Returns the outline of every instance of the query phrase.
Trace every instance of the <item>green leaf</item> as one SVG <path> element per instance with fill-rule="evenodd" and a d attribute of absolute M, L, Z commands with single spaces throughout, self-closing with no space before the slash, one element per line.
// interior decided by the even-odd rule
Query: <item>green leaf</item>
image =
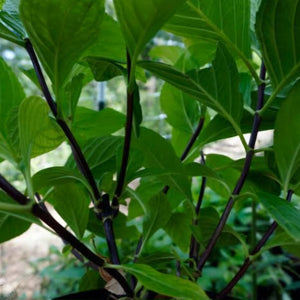
<path fill-rule="evenodd" d="M 283 186 L 286 192 L 292 177 L 299 168 L 300 158 L 300 127 L 298 110 L 300 109 L 299 95 L 300 91 L 300 83 L 298 83 L 292 90 L 283 104 L 278 114 L 275 126 L 274 141 L 274 150 L 278 168 Z"/>
<path fill-rule="evenodd" d="M 194 98 L 173 87 L 169 84 L 165 84 L 161 92 L 160 102 L 162 110 L 166 113 L 167 117 L 167 122 L 172 126 L 180 130 L 188 133 L 193 134 L 194 130 L 194 126 L 199 117 L 199 110 L 198 105 Z"/>
<path fill-rule="evenodd" d="M 49 108 L 46 102 L 41 97 L 34 96 L 24 99 L 19 108 L 19 120 L 18 124 L 19 128 L 19 137 L 21 153 L 25 164 L 29 163 L 30 158 L 47 152 L 56 148 L 64 141 L 64 135 L 54 120 L 49 117 Z"/>
<path fill-rule="evenodd" d="M 124 127 L 126 119 L 124 115 L 110 108 L 106 108 L 100 111 L 96 111 L 82 107 L 78 107 L 76 111 L 75 118 L 72 127 L 72 129 L 77 139 L 81 141 L 86 141 L 89 139 L 106 135 L 111 134 Z"/>
<path fill-rule="evenodd" d="M 258 193 L 258 199 L 259 201 L 271 215 L 280 226 L 293 238 L 298 241 L 300 241 L 300 214 L 299 210 L 295 208 L 295 206 L 287 201 L 280 198 L 271 194 L 263 193 Z"/>
<path fill-rule="evenodd" d="M 77 182 L 82 184 L 87 190 L 91 192 L 89 184 L 83 175 L 77 171 L 73 169 L 66 167 L 51 167 L 42 170 L 38 172 L 34 175 L 32 179 L 33 185 L 36 191 L 38 191 L 45 187 L 49 188 L 54 186 Z"/>
<path fill-rule="evenodd" d="M 85 230 L 87 227 L 89 215 L 89 209 L 90 199 L 88 193 L 80 186 L 76 184 L 72 183 L 63 183 L 65 184 L 56 185 L 52 194 L 51 195 L 51 201 L 55 209 L 58 213 L 61 216 L 74 232 L 78 238 L 82 238 Z"/>
<path fill-rule="evenodd" d="M 186 0 L 129 0 L 125 1 L 121 0 L 114 0 L 114 4 L 123 35 L 130 54 L 133 61 L 135 61 L 146 44 L 157 32 L 163 25 L 175 12 L 178 7 L 183 4 Z"/>
<path fill-rule="evenodd" d="M 1 84 L 0 89 L 0 117 L 2 125 L 7 119 L 9 110 L 14 107 L 19 105 L 25 96 L 25 94 L 16 76 L 11 69 L 0 56 L 0 80 Z"/>
<path fill-rule="evenodd" d="M 128 225 L 128 221 L 127 217 L 123 213 L 119 213 L 117 218 L 114 221 L 114 231 L 115 237 L 116 239 L 129 240 L 134 241 L 139 239 L 140 235 L 140 234 L 135 225 Z M 98 218 L 97 218 L 93 209 L 90 209 L 88 222 L 87 229 L 91 232 L 98 236 L 105 238 L 105 234 L 101 223 Z"/>
<path fill-rule="evenodd" d="M 133 130 L 137 138 L 139 136 L 140 132 L 140 126 L 142 122 L 143 118 L 142 109 L 140 101 L 140 94 L 138 85 L 135 82 L 133 92 L 133 120 L 134 126 Z"/>
<path fill-rule="evenodd" d="M 179 159 L 176 155 L 170 143 L 155 132 L 145 128 L 141 128 L 140 136 L 137 140 L 132 143 L 136 148 L 141 150 L 144 155 L 144 166 L 148 168 L 163 169 L 170 171 L 170 175 L 161 176 L 161 179 L 167 184 L 173 187 L 178 191 L 186 196 L 186 197 L 191 198 L 190 186 L 190 182 L 185 176 L 181 175 L 173 175 L 172 171 L 180 173 L 183 167 Z"/>
<path fill-rule="evenodd" d="M 103 280 L 98 272 L 94 270 L 88 270 L 83 276 L 80 280 L 79 285 L 79 291 L 86 291 L 95 289 L 99 289 L 99 287 L 103 287 L 105 284 L 104 280 Z"/>
<path fill-rule="evenodd" d="M 117 268 L 122 268 L 127 272 L 135 276 L 141 283 L 144 286 L 148 289 L 156 292 L 163 295 L 174 297 L 177 299 L 200 300 L 208 300 L 209 298 L 201 288 L 197 284 L 185 279 L 183 279 L 174 275 L 164 274 L 159 272 L 147 265 L 137 264 L 132 265 L 123 265 Z"/>
<path fill-rule="evenodd" d="M 157 230 L 164 227 L 168 222 L 171 216 L 171 207 L 168 199 L 166 195 L 162 193 L 155 196 L 147 202 L 146 207 L 146 213 L 144 218 L 143 227 L 143 242 L 147 241 Z"/>
<path fill-rule="evenodd" d="M 192 219 L 193 215 L 190 215 L 186 213 L 180 212 L 176 212 L 174 213 L 173 213 L 165 227 L 165 231 L 169 234 L 173 241 L 181 250 L 186 252 L 190 244 L 191 231 Z"/>
<path fill-rule="evenodd" d="M 86 50 L 83 56 L 86 57 L 88 56 L 105 58 L 126 63 L 126 47 L 124 39 L 118 22 L 117 22 L 111 17 L 105 13 L 103 19 L 103 24 L 102 22 L 100 33 L 94 44 Z"/>
<path fill-rule="evenodd" d="M 123 67 L 116 61 L 104 58 L 92 57 L 87 57 L 86 59 L 91 69 L 93 74 L 96 81 L 107 81 L 117 76 L 121 76 L 126 74 L 126 69 Z"/>
<path fill-rule="evenodd" d="M 155 74 L 167 82 L 173 85 L 184 92 L 194 97 L 203 104 L 208 106 L 220 113 L 223 117 L 227 119 L 233 124 L 238 123 L 242 115 L 243 104 L 241 96 L 239 92 L 239 77 L 235 63 L 226 49 L 220 44 L 218 48 L 215 60 L 213 62 L 212 67 L 200 70 L 195 70 L 191 71 L 186 74 L 180 72 L 170 66 L 164 64 L 152 62 L 140 62 L 139 65 Z"/>
<path fill-rule="evenodd" d="M 84 75 L 82 73 L 78 73 L 80 74 L 74 76 L 69 83 L 67 83 L 64 89 L 64 95 L 65 101 L 61 102 L 62 109 L 64 112 L 68 120 L 73 120 L 78 101 L 79 101 L 80 96 L 83 86 Z"/>
<path fill-rule="evenodd" d="M 6 0 L 0 0 L 0 9 L 1 11 Z"/>
<path fill-rule="evenodd" d="M 7 126 L 10 118 L 11 113 L 17 116 L 17 108 L 25 96 L 24 92 L 20 84 L 15 75 L 9 67 L 1 57 L 0 60 L 0 82 L 2 83 L 0 87 L 0 118 L 1 122 L 0 131 L 0 157 L 14 161 L 16 160 L 15 150 L 12 142 L 9 137 L 10 128 Z M 15 128 L 17 123 L 15 119 L 13 125 Z"/>
<path fill-rule="evenodd" d="M 149 55 L 157 59 L 159 59 L 163 61 L 164 63 L 168 64 L 173 65 L 178 61 L 179 57 L 180 57 L 185 54 L 184 48 L 177 46 L 170 46 L 162 45 L 159 45 L 155 46 L 150 50 Z"/>
<path fill-rule="evenodd" d="M 25 220 L 10 214 L 6 212 L 0 212 L 0 243 L 2 243 L 18 236 L 28 230 L 31 225 L 32 222 L 28 221 L 29 220 L 25 221 Z M 11 204 L 15 204 L 15 202 L 7 196 L 4 192 L 0 191 L 0 202 L 5 203 Z M 23 213 L 19 213 L 20 216 Z"/>
<path fill-rule="evenodd" d="M 264 61 L 273 86 L 274 88 L 279 86 L 283 87 L 289 83 L 300 74 L 300 1 L 296 0 L 291 0 L 287 1 L 283 0 L 276 0 L 272 1 L 264 0 L 261 4 L 258 14 L 257 13 L 256 28 L 257 36 L 259 40 Z"/>
<path fill-rule="evenodd" d="M 53 84 L 58 103 L 64 99 L 60 97 L 60 91 L 73 67 L 87 49 L 92 45 L 99 35 L 101 23 L 103 19 L 104 9 L 104 1 L 83 0 L 79 1 L 75 0 L 67 0 L 63 1 L 57 0 L 47 0 L 43 1 L 35 0 L 21 0 L 20 7 L 20 15 L 26 29 L 36 51 L 43 65 Z"/>
<path fill-rule="evenodd" d="M 251 53 L 250 48 L 250 0 L 217 0 L 213 1 L 209 0 L 190 0 L 180 9 L 175 14 L 164 27 L 166 30 L 181 36 L 196 40 L 211 42 L 212 45 L 219 41 L 223 43 L 236 55 L 240 57 L 251 70 L 251 72 L 255 72 L 251 65 L 249 58 Z M 231 19 L 231 23 L 227 21 Z"/>

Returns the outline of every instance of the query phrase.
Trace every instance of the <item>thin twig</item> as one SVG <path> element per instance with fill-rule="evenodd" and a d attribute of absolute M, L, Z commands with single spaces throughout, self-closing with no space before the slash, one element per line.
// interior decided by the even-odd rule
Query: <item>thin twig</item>
<path fill-rule="evenodd" d="M 198 125 L 196 129 L 188 143 L 186 147 L 181 156 L 181 161 L 183 161 L 187 156 L 190 151 L 196 140 L 200 134 L 202 130 L 204 123 L 204 117 L 201 117 L 199 121 Z"/>
<path fill-rule="evenodd" d="M 255 114 L 251 134 L 248 145 L 250 149 L 247 153 L 243 169 L 231 196 L 228 201 L 224 211 L 216 228 L 208 244 L 199 261 L 198 266 L 198 270 L 201 272 L 215 245 L 224 227 L 233 207 L 234 203 L 234 196 L 239 194 L 245 182 L 250 169 L 251 164 L 254 154 L 254 150 L 255 144 L 261 121 L 261 118 L 258 112 L 263 106 L 264 96 L 265 84 L 264 82 L 259 86 L 258 93 L 257 110 Z M 263 82 L 265 79 L 266 71 L 264 63 L 262 62 L 260 74 L 260 78 Z"/>
<path fill-rule="evenodd" d="M 228 294 L 244 275 L 248 269 L 252 262 L 250 258 L 250 256 L 248 256 L 245 260 L 243 264 L 240 268 L 236 275 L 233 278 L 221 292 L 216 295 L 215 299 L 222 299 Z M 253 250 L 250 251 L 250 255 L 252 256 L 257 254 L 266 243 L 274 232 L 275 230 L 278 226 L 277 222 L 274 221 L 270 226 L 266 233 L 263 236 L 256 245 Z M 292 190 L 289 190 L 286 198 L 290 203 L 293 192 Z"/>

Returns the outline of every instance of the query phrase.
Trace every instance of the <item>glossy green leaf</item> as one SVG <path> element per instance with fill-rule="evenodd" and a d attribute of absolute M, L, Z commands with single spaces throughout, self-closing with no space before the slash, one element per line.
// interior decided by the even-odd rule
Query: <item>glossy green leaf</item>
<path fill-rule="evenodd" d="M 91 57 L 87 57 L 86 59 L 91 69 L 93 74 L 96 81 L 107 81 L 117 76 L 121 76 L 126 74 L 126 72 L 125 68 L 120 65 L 117 61 L 110 60 L 105 58 Z"/>
<path fill-rule="evenodd" d="M 250 0 L 218 0 L 214 1 L 206 0 L 190 0 L 180 9 L 175 14 L 164 27 L 166 30 L 181 36 L 200 41 L 204 40 L 213 43 L 217 41 L 222 41 L 231 50 L 248 64 L 250 64 L 248 57 L 250 57 Z"/>
<path fill-rule="evenodd" d="M 300 212 L 294 205 L 283 199 L 278 197 L 271 194 L 263 193 L 258 193 L 258 200 L 265 208 L 280 226 L 293 238 L 298 241 L 300 240 Z"/>
<path fill-rule="evenodd" d="M 183 54 L 184 56 L 184 48 L 183 48 L 179 46 L 172 46 L 160 45 L 156 45 L 150 50 L 149 55 L 157 59 L 159 59 L 163 61 L 163 62 L 167 64 L 174 65 Z"/>
<path fill-rule="evenodd" d="M 300 75 L 300 1 L 296 0 L 275 0 L 273 1 L 263 0 L 257 15 L 256 28 L 257 35 L 259 40 L 265 64 L 272 82 L 273 87 L 284 86 Z"/>
<path fill-rule="evenodd" d="M 147 265 L 137 264 L 132 265 L 123 265 L 119 267 L 123 269 L 127 272 L 135 276 L 141 283 L 144 286 L 148 289 L 156 292 L 162 295 L 165 295 L 181 299 L 196 300 L 208 300 L 209 298 L 201 288 L 197 284 L 185 279 L 183 279 L 174 275 L 164 274 L 159 272 Z"/>
<path fill-rule="evenodd" d="M 87 0 L 78 1 L 76 0 L 68 0 L 64 1 L 56 0 L 47 0 L 43 1 L 35 0 L 21 0 L 20 7 L 20 12 L 22 21 L 43 65 L 53 84 L 58 102 L 63 101 L 59 96 L 59 91 L 64 84 L 72 68 L 88 47 L 92 45 L 99 35 L 101 23 L 103 19 L 104 9 L 104 0 L 97 1 Z"/>
<path fill-rule="evenodd" d="M 184 92 L 194 97 L 203 104 L 213 108 L 232 123 L 238 123 L 242 115 L 243 104 L 241 96 L 239 92 L 239 77 L 235 63 L 226 49 L 221 44 L 218 48 L 215 60 L 213 62 L 212 67 L 200 70 L 195 70 L 191 71 L 186 74 L 180 72 L 170 66 L 164 64 L 152 62 L 140 62 L 139 64 L 144 68 L 152 72 L 167 82 L 173 85 Z"/>
<path fill-rule="evenodd" d="M 82 148 L 83 153 L 91 169 L 93 170 L 108 161 L 112 159 L 116 159 L 117 152 L 119 147 L 121 147 L 122 143 L 122 138 L 115 136 L 102 136 L 104 137 L 94 138 L 89 140 Z M 72 156 L 67 163 L 67 167 L 68 166 L 72 168 L 75 168 L 76 164 Z M 114 164 L 114 171 L 116 167 Z M 104 172 L 108 170 L 103 170 Z"/>
<path fill-rule="evenodd" d="M 61 102 L 61 106 L 68 120 L 73 120 L 75 112 L 80 96 L 84 84 L 83 79 L 84 81 L 84 76 L 82 73 L 78 73 L 80 74 L 74 76 L 71 80 L 71 81 L 67 83 L 64 89 L 64 97 L 65 101 Z"/>
<path fill-rule="evenodd" d="M 85 57 L 89 56 L 93 57 L 97 57 L 109 59 L 126 63 L 126 47 L 124 39 L 118 22 L 115 21 L 112 17 L 105 13 L 103 19 L 103 24 L 102 22 L 100 33 L 94 44 L 86 50 L 83 56 Z"/>
<path fill-rule="evenodd" d="M 136 59 L 146 44 L 157 32 L 163 25 L 175 12 L 177 8 L 183 4 L 186 0 L 129 0 L 125 1 L 121 0 L 114 0 L 114 4 L 126 44 L 133 61 Z"/>
<path fill-rule="evenodd" d="M 52 167 L 44 169 L 38 172 L 34 175 L 32 179 L 33 185 L 36 191 L 38 191 L 46 187 L 48 188 L 59 185 L 63 185 L 69 183 L 73 183 L 77 182 L 82 184 L 83 187 L 84 185 L 89 192 L 90 188 L 89 184 L 83 175 L 76 170 L 70 168 L 63 166 L 65 167 Z"/>
<path fill-rule="evenodd" d="M 20 20 L 18 11 L 19 1 L 14 1 L 8 0 L 4 2 L 3 8 L 0 8 L 0 37 L 1 37 L 10 41 L 20 46 L 24 46 L 25 42 L 24 43 L 24 39 L 26 36 L 25 30 Z"/>
<path fill-rule="evenodd" d="M 61 130 L 53 119 L 49 118 L 49 109 L 47 103 L 42 98 L 35 96 L 26 98 L 20 105 L 19 110 L 19 120 L 18 124 L 19 128 L 19 138 L 21 154 L 26 164 L 29 162 L 30 158 L 47 152 L 56 148 L 63 142 L 64 136 Z"/>
<path fill-rule="evenodd" d="M 186 252 L 187 251 L 190 244 L 191 235 L 192 215 L 189 215 L 185 213 L 179 212 L 175 212 L 177 213 L 173 213 L 165 227 L 165 231 L 169 234 L 173 241 L 181 250 Z"/>
<path fill-rule="evenodd" d="M 24 92 L 20 84 L 15 75 L 1 57 L 0 60 L 0 82 L 2 83 L 0 87 L 0 118 L 1 122 L 0 129 L 0 157 L 11 160 L 15 160 L 14 148 L 9 138 L 9 129 L 7 125 L 11 113 L 17 115 L 16 107 L 19 105 L 25 96 Z M 14 124 L 17 123 L 15 119 Z"/>
<path fill-rule="evenodd" d="M 126 119 L 124 115 L 110 108 L 106 108 L 100 111 L 96 111 L 82 107 L 77 107 L 74 121 L 72 127 L 72 129 L 77 139 L 81 141 L 86 141 L 89 139 L 106 135 L 111 134 L 124 127 Z"/>
<path fill-rule="evenodd" d="M 64 184 L 60 184 L 55 186 L 53 193 L 51 195 L 51 202 L 58 213 L 61 216 L 74 232 L 78 238 L 82 238 L 85 230 L 87 227 L 89 215 L 89 210 L 90 198 L 88 193 L 78 184 L 70 183 L 65 182 Z"/>
<path fill-rule="evenodd" d="M 285 191 L 287 191 L 290 181 L 292 177 L 299 168 L 300 158 L 300 126 L 298 110 L 300 109 L 299 92 L 300 94 L 300 84 L 298 83 L 292 90 L 283 104 L 278 114 L 275 126 L 274 141 L 274 150 L 278 168 L 283 186 Z"/>
<path fill-rule="evenodd" d="M 141 128 L 140 136 L 135 142 L 135 146 L 143 152 L 144 156 L 144 163 L 145 167 L 149 168 L 164 169 L 169 171 L 180 172 L 183 168 L 170 143 L 158 134 L 150 130 L 145 128 Z M 161 179 L 167 184 L 173 187 L 184 195 L 189 198 L 191 197 L 190 192 L 190 183 L 186 177 L 182 175 L 174 175 L 170 173 L 169 175 L 161 176 Z"/>
<path fill-rule="evenodd" d="M 0 243 L 2 243 L 18 236 L 28 230 L 31 225 L 32 222 L 26 221 L 23 219 L 17 217 L 17 216 L 0 211 Z M 15 204 L 16 204 L 16 202 L 9 198 L 4 192 L 0 191 L 0 203 Z M 20 216 L 23 213 L 19 213 Z"/>
<path fill-rule="evenodd" d="M 162 193 L 155 196 L 147 202 L 146 207 L 146 213 L 144 218 L 143 227 L 143 242 L 147 241 L 157 230 L 164 227 L 168 222 L 171 216 L 171 207 L 168 199 L 166 195 Z"/>
<path fill-rule="evenodd" d="M 165 84 L 161 92 L 160 102 L 162 110 L 166 113 L 167 117 L 167 122 L 174 127 L 182 131 L 192 134 L 195 129 L 195 123 L 199 117 L 199 111 L 198 104 L 194 100 L 194 98 L 173 87 L 169 84 Z"/>

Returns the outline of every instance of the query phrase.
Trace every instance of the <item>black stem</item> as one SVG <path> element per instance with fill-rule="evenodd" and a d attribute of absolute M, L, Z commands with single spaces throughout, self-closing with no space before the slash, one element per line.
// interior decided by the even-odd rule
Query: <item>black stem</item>
<path fill-rule="evenodd" d="M 65 228 L 54 219 L 47 211 L 40 207 L 38 203 L 32 204 L 31 213 L 41 220 L 57 233 L 60 238 L 66 241 L 73 247 L 76 249 L 84 256 L 99 267 L 104 267 L 106 262 L 90 250 Z M 27 197 L 18 191 L 18 190 L 8 183 L 4 177 L 0 175 L 0 188 L 10 196 L 15 201 L 22 205 L 27 205 Z M 124 277 L 117 271 L 113 269 L 107 268 L 106 271 L 113 277 L 117 280 L 124 290 L 129 297 L 133 297 L 133 292 Z"/>
<path fill-rule="evenodd" d="M 215 299 L 223 299 L 234 287 L 244 275 L 246 273 L 252 262 L 249 255 L 245 260 L 243 264 L 240 268 L 236 275 L 233 278 L 222 291 L 218 293 Z M 266 243 L 274 232 L 275 230 L 278 226 L 277 222 L 274 221 L 270 226 L 263 236 L 256 245 L 250 252 L 251 256 L 256 255 Z M 287 194 L 286 200 L 290 202 L 293 194 L 293 190 L 289 190 Z"/>
<path fill-rule="evenodd" d="M 198 269 L 201 273 L 201 271 L 209 257 L 224 227 L 234 205 L 234 200 L 233 196 L 239 194 L 244 184 L 250 169 L 251 164 L 254 154 L 254 150 L 255 144 L 261 121 L 261 118 L 257 111 L 263 107 L 265 86 L 264 82 L 259 86 L 258 93 L 257 110 L 255 114 L 251 134 L 248 145 L 250 149 L 247 152 L 245 161 L 243 169 L 231 196 L 228 201 L 225 209 L 215 230 L 208 244 L 199 261 L 198 265 Z M 265 80 L 266 70 L 264 63 L 262 62 L 261 67 L 260 74 L 260 78 L 263 82 Z"/>
<path fill-rule="evenodd" d="M 186 158 L 188 154 L 202 130 L 204 123 L 204 117 L 201 117 L 199 121 L 198 125 L 196 129 L 188 143 L 186 147 L 181 156 L 181 161 L 182 161 Z"/>
<path fill-rule="evenodd" d="M 202 177 L 202 181 L 201 185 L 198 200 L 195 209 L 196 218 L 197 219 L 193 220 L 193 225 L 197 225 L 198 224 L 198 220 L 200 209 L 201 208 L 205 192 L 207 178 L 206 177 Z M 197 264 L 198 262 L 198 257 L 199 253 L 200 245 L 197 241 L 193 234 L 191 237 L 190 246 L 190 248 L 189 257 L 194 259 Z M 205 165 L 205 160 L 204 155 L 202 150 L 201 152 L 201 164 Z M 192 261 L 190 265 L 192 266 Z"/>
<path fill-rule="evenodd" d="M 14 187 L 1 175 L 0 176 L 0 188 L 9 196 L 22 205 L 26 205 L 29 201 L 29 200 L 26 196 L 21 193 Z"/>
<path fill-rule="evenodd" d="M 100 193 L 97 187 L 95 180 L 93 176 L 86 160 L 80 148 L 80 147 L 71 131 L 65 121 L 61 119 L 58 119 L 58 115 L 57 108 L 56 104 L 50 93 L 37 57 L 34 50 L 32 45 L 29 39 L 25 39 L 25 48 L 27 51 L 31 60 L 38 79 L 43 93 L 48 104 L 52 112 L 55 117 L 58 124 L 62 129 L 68 139 L 70 143 L 73 155 L 79 169 L 88 181 L 93 191 L 94 199 L 99 200 L 100 198 Z"/>
<path fill-rule="evenodd" d="M 112 217 L 110 217 L 103 220 L 104 229 L 106 237 L 108 248 L 109 246 L 109 251 L 112 263 L 115 264 L 120 264 L 120 261 L 118 251 L 116 244 L 115 239 L 113 228 L 113 222 L 111 218 Z"/>
<path fill-rule="evenodd" d="M 58 114 L 56 104 L 53 99 L 47 85 L 37 57 L 34 50 L 32 45 L 29 39 L 26 39 L 25 47 L 30 57 L 39 81 L 41 87 L 44 95 L 49 106 L 53 114 L 56 118 L 57 123 L 62 129 L 68 139 L 70 143 L 73 155 L 79 169 L 88 181 L 92 189 L 94 197 L 96 201 L 94 202 L 97 216 L 101 216 L 102 208 L 102 199 L 98 188 L 95 180 L 80 147 L 75 138 L 73 134 L 67 124 L 64 120 L 58 118 Z M 113 263 L 120 263 L 117 253 L 117 249 L 114 236 L 112 224 L 111 222 L 104 221 L 104 228 L 108 245 L 110 252 Z M 109 208 L 103 213 L 107 215 L 111 210 L 108 204 Z"/>
<path fill-rule="evenodd" d="M 105 267 L 105 261 L 89 249 L 82 243 L 73 235 L 68 231 L 60 224 L 49 214 L 41 208 L 38 204 L 34 204 L 32 208 L 32 213 L 40 219 L 57 233 L 63 240 L 67 241 L 70 245 L 76 249 L 84 256 L 89 260 L 95 264 L 100 267 Z M 128 296 L 132 297 L 133 293 L 132 290 L 123 276 L 117 271 L 113 269 L 108 268 L 104 269 L 114 278 L 118 281 Z"/>
<path fill-rule="evenodd" d="M 123 153 L 121 165 L 116 187 L 112 203 L 112 208 L 116 215 L 119 209 L 119 198 L 122 192 L 125 180 L 129 156 L 130 147 L 132 131 L 133 124 L 134 90 L 129 90 L 127 87 L 127 109 L 126 116 L 125 135 L 123 149 Z M 127 50 L 127 58 L 128 78 L 128 82 L 130 81 L 131 73 L 131 58 L 129 53 Z"/>

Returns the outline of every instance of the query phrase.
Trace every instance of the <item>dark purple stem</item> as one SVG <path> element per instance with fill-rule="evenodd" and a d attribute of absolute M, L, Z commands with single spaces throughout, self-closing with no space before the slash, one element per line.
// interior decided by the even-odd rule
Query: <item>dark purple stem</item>
<path fill-rule="evenodd" d="M 29 39 L 25 39 L 25 48 L 29 55 L 31 60 L 38 79 L 43 93 L 48 104 L 53 114 L 56 119 L 58 124 L 62 129 L 68 139 L 70 143 L 73 155 L 79 169 L 88 181 L 93 191 L 94 197 L 98 201 L 100 198 L 100 193 L 97 187 L 95 180 L 93 176 L 86 160 L 80 148 L 80 147 L 71 131 L 65 121 L 61 119 L 58 119 L 58 115 L 57 108 L 56 104 L 50 93 L 37 57 L 34 50 L 32 45 Z"/>
<path fill-rule="evenodd" d="M 202 181 L 198 199 L 197 204 L 195 208 L 196 218 L 193 222 L 193 225 L 197 225 L 198 223 L 198 218 L 201 206 L 203 201 L 206 185 L 207 178 L 206 177 L 202 177 Z M 199 244 L 193 235 L 192 235 L 190 244 L 190 248 L 189 257 L 194 259 L 197 264 L 198 262 L 198 258 L 200 246 Z M 205 160 L 203 152 L 201 150 L 201 164 L 205 165 Z M 191 265 L 192 267 L 192 262 Z"/>
<path fill-rule="evenodd" d="M 181 156 L 181 161 L 183 161 L 187 156 L 190 151 L 196 140 L 200 134 L 202 130 L 204 123 L 204 117 L 201 117 L 199 121 L 198 125 L 190 140 L 187 145 Z"/>
<path fill-rule="evenodd" d="M 248 145 L 250 149 L 247 152 L 245 161 L 243 169 L 236 185 L 233 191 L 231 196 L 228 201 L 225 209 L 215 230 L 208 244 L 199 261 L 198 266 L 198 270 L 201 272 L 213 249 L 224 227 L 234 205 L 234 201 L 233 196 L 238 195 L 240 192 L 244 184 L 250 169 L 251 164 L 254 153 L 255 144 L 261 121 L 261 117 L 259 116 L 258 111 L 263 107 L 264 97 L 265 83 L 263 83 L 259 86 L 258 93 L 257 110 L 255 114 L 251 134 Z M 260 74 L 260 78 L 263 82 L 265 79 L 266 71 L 264 63 L 262 62 Z"/>
<path fill-rule="evenodd" d="M 118 177 L 117 184 L 114 195 L 112 203 L 112 208 L 114 212 L 114 215 L 116 215 L 119 209 L 119 198 L 121 195 L 123 190 L 126 174 L 129 157 L 131 139 L 133 122 L 134 92 L 133 90 L 127 90 L 127 109 L 126 116 L 125 135 L 122 160 L 121 165 L 120 172 Z M 128 79 L 128 83 L 131 76 L 131 58 L 129 53 L 127 50 L 127 57 Z"/>
<path fill-rule="evenodd" d="M 247 271 L 252 262 L 250 258 L 251 257 L 247 257 L 237 273 L 233 278 L 221 292 L 216 295 L 215 299 L 223 299 L 234 287 L 244 275 Z M 274 221 L 271 225 L 267 231 L 256 245 L 254 249 L 250 251 L 250 255 L 252 256 L 258 253 L 261 249 L 266 243 L 274 232 L 278 225 L 277 222 Z M 286 198 L 290 203 L 293 192 L 292 190 L 289 190 Z"/>
<path fill-rule="evenodd" d="M 90 250 L 73 235 L 54 219 L 48 212 L 41 208 L 39 204 L 35 203 L 32 206 L 31 210 L 32 214 L 41 220 L 57 233 L 60 238 L 68 242 L 70 245 L 76 249 L 84 256 L 99 267 L 104 267 L 106 262 L 101 258 L 95 254 Z M 27 197 L 18 191 L 18 190 L 8 183 L 4 177 L 0 175 L 0 188 L 10 196 L 15 201 L 22 205 L 27 205 Z M 119 272 L 113 269 L 109 268 L 105 270 L 113 277 L 117 280 L 124 290 L 129 297 L 133 297 L 133 292 L 124 278 Z"/>

